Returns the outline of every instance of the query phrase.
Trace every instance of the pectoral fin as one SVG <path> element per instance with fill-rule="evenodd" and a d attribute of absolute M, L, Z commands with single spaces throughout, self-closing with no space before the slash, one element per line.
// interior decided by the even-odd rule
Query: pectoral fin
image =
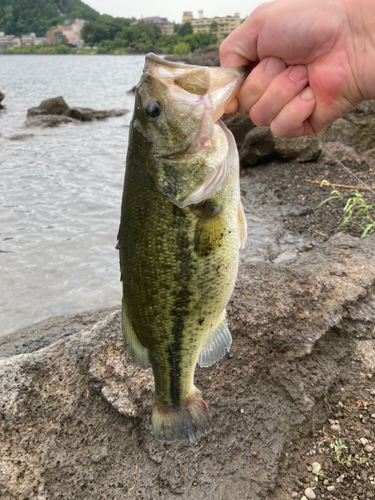
<path fill-rule="evenodd" d="M 244 249 L 247 239 L 247 223 L 246 218 L 241 200 L 240 202 L 238 212 L 238 225 L 239 245 L 240 249 Z"/>
<path fill-rule="evenodd" d="M 150 364 L 147 348 L 140 342 L 134 330 L 127 314 L 124 302 L 123 301 L 122 312 L 122 329 L 125 346 L 126 351 L 134 363 L 136 365 L 142 369 L 147 370 Z"/>
<path fill-rule="evenodd" d="M 200 353 L 198 361 L 199 367 L 207 367 L 213 364 L 219 360 L 225 355 L 226 349 L 229 351 L 232 342 L 232 338 L 226 320 L 226 311 L 224 310 L 219 317 L 213 326 L 212 331 L 206 343 Z"/>
<path fill-rule="evenodd" d="M 210 201 L 206 201 L 204 207 L 202 214 L 197 224 L 195 235 L 195 251 L 200 256 L 207 256 L 221 246 L 221 244 L 224 234 L 225 228 L 222 213 L 222 206 L 214 206 Z"/>

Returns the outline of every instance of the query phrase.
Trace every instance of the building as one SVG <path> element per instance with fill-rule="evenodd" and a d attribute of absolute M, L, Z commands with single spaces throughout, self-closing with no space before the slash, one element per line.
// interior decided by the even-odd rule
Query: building
<path fill-rule="evenodd" d="M 36 37 L 35 35 L 34 41 L 34 45 L 47 45 L 49 44 L 49 40 L 48 37 Z"/>
<path fill-rule="evenodd" d="M 21 38 L 21 45 L 24 46 L 33 46 L 34 44 L 35 37 L 35 33 L 31 33 L 28 35 L 22 35 Z"/>
<path fill-rule="evenodd" d="M 234 16 L 216 17 L 211 18 L 207 18 L 203 17 L 203 10 L 198 10 L 198 18 L 194 18 L 191 11 L 183 12 L 182 23 L 190 22 L 194 33 L 211 32 L 215 34 L 220 38 L 224 38 L 241 24 L 240 15 L 239 13 L 235 13 Z M 217 27 L 212 25 L 212 23 L 217 23 Z"/>
<path fill-rule="evenodd" d="M 58 45 L 62 43 L 66 43 L 71 46 L 75 47 L 80 48 L 84 45 L 84 43 L 81 37 L 81 30 L 86 22 L 85 20 L 77 19 L 71 19 L 64 22 L 63 25 L 59 25 L 50 29 L 48 32 L 49 43 L 54 45 Z"/>
<path fill-rule="evenodd" d="M 147 17 L 142 19 L 131 24 L 130 26 L 135 26 L 139 24 L 153 24 L 159 26 L 163 35 L 173 35 L 174 31 L 173 27 L 173 23 L 169 21 L 165 18 L 155 17 Z"/>
<path fill-rule="evenodd" d="M 66 39 L 68 44 L 75 47 L 79 48 L 83 47 L 84 43 L 81 37 L 81 31 L 86 22 L 85 20 L 79 19 L 72 19 L 64 22 L 63 27 L 62 34 Z"/>
<path fill-rule="evenodd" d="M 59 45 L 63 40 L 63 27 L 62 25 L 58 25 L 58 26 L 50 28 L 48 31 L 48 35 L 49 43 L 52 45 Z"/>
<path fill-rule="evenodd" d="M 24 46 L 29 46 L 40 45 L 40 44 L 44 45 L 49 43 L 49 41 L 47 37 L 36 37 L 35 33 L 31 33 L 28 35 L 22 35 L 21 38 L 21 45 Z"/>
<path fill-rule="evenodd" d="M 1 51 L 8 48 L 13 49 L 21 46 L 21 39 L 12 35 L 5 35 L 5 33 L 4 32 L 0 32 L 0 51 Z"/>

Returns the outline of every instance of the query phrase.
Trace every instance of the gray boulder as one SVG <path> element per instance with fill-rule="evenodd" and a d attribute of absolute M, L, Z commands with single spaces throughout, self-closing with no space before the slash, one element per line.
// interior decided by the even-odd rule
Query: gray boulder
<path fill-rule="evenodd" d="M 191 56 L 187 55 L 184 56 L 176 54 L 170 55 L 165 57 L 165 60 L 173 62 L 181 63 L 181 62 L 194 65 L 202 66 L 206 66 L 210 67 L 215 66 L 220 67 L 220 62 L 219 49 L 215 47 L 210 47 L 193 52 Z"/>
<path fill-rule="evenodd" d="M 363 154 L 370 150 L 375 149 L 375 101 L 364 101 L 355 109 L 343 117 L 337 120 L 326 129 L 321 136 L 322 140 L 326 142 L 336 141 L 355 148 L 358 153 Z"/>
<path fill-rule="evenodd" d="M 375 288 L 375 236 L 362 241 L 340 233 L 321 246 L 286 264 L 278 265 L 265 263 L 245 264 L 241 267 L 234 295 L 228 308 L 228 320 L 233 336 L 232 352 L 210 368 L 197 369 L 196 382 L 209 406 L 213 421 L 213 430 L 196 445 L 157 442 L 152 434 L 150 412 L 153 395 L 152 371 L 144 372 L 134 366 L 124 352 L 120 324 L 120 309 L 103 313 L 101 318 L 74 317 L 59 318 L 54 329 L 52 319 L 31 328 L 31 337 L 41 331 L 42 342 L 21 346 L 29 339 L 26 328 L 21 335 L 10 336 L 2 343 L 9 356 L 0 360 L 1 406 L 0 435 L 2 450 L 0 461 L 0 496 L 5 499 L 42 498 L 66 500 L 145 498 L 219 500 L 233 498 L 233 484 L 237 485 L 241 498 L 256 500 L 268 497 L 277 484 L 281 456 L 289 440 L 305 437 L 324 415 L 321 404 L 335 383 L 342 387 L 351 376 L 360 381 L 372 373 L 375 354 L 374 312 Z"/>
<path fill-rule="evenodd" d="M 252 122 L 248 116 L 243 116 L 239 114 L 234 115 L 236 116 L 228 117 L 224 117 L 223 121 L 228 128 L 233 134 L 235 139 L 239 148 L 241 146 L 244 140 L 247 133 L 251 130 L 256 127 Z"/>
<path fill-rule="evenodd" d="M 211 47 L 204 49 L 200 50 L 193 53 L 190 59 L 189 63 L 193 65 L 206 66 L 215 66 L 220 67 L 220 60 L 219 49 L 215 47 Z"/>
<path fill-rule="evenodd" d="M 101 120 L 111 117 L 117 117 L 125 114 L 129 111 L 124 109 L 102 110 L 96 110 L 89 108 L 84 108 L 76 107 L 70 108 L 62 97 L 58 97 L 45 100 L 37 107 L 29 109 L 27 113 L 27 121 L 25 122 L 25 126 L 30 127 L 38 126 L 39 127 L 55 127 L 61 124 L 67 123 L 82 122 Z"/>
<path fill-rule="evenodd" d="M 302 162 L 314 161 L 318 159 L 321 152 L 318 137 L 304 137 L 289 139 L 281 138 L 274 135 L 268 127 L 255 127 L 250 130 L 244 138 L 239 150 L 240 160 L 242 166 L 250 166 L 265 162 L 274 159 L 278 159 L 284 161 L 295 161 Z"/>
<path fill-rule="evenodd" d="M 28 118 L 33 116 L 46 115 L 61 115 L 70 108 L 69 107 L 63 98 L 64 97 L 59 96 L 59 97 L 47 99 L 43 101 L 38 107 L 28 109 L 27 114 Z"/>

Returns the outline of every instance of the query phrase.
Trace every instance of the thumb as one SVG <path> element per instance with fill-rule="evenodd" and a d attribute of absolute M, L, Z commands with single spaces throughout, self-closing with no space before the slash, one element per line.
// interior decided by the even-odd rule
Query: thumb
<path fill-rule="evenodd" d="M 223 41 L 220 47 L 220 56 L 221 66 L 226 67 L 234 67 L 247 65 L 251 62 L 257 62 L 259 59 L 257 51 L 257 45 L 259 33 L 262 27 L 263 22 L 255 11 Z"/>

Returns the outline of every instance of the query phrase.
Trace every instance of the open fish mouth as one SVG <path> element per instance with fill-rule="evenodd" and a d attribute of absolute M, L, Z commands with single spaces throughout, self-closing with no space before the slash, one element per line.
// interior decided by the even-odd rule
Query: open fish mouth
<path fill-rule="evenodd" d="M 209 67 L 211 68 L 184 64 L 178 64 L 167 61 L 151 53 L 146 56 L 144 72 L 149 74 L 167 83 L 173 93 L 173 85 L 185 90 L 185 91 L 198 97 L 196 102 L 202 103 L 206 108 L 206 112 L 210 114 L 212 123 L 216 123 L 222 116 L 227 105 L 235 96 L 250 70 L 246 67 L 232 68 Z"/>

